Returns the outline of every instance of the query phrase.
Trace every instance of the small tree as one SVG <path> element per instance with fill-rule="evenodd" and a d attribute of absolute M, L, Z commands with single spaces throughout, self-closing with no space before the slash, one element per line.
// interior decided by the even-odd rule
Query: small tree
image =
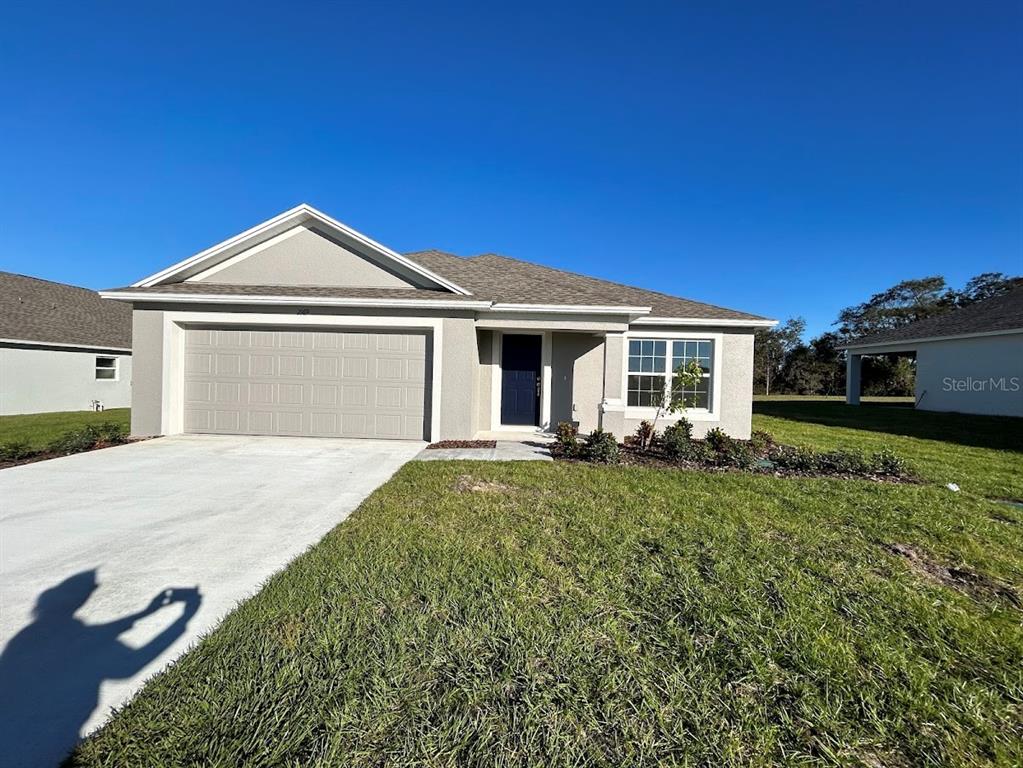
<path fill-rule="evenodd" d="M 687 406 L 692 405 L 696 395 L 685 395 L 684 390 L 688 389 L 693 390 L 702 379 L 703 371 L 697 360 L 692 360 L 686 365 L 681 365 L 674 371 L 671 389 L 666 398 L 663 391 L 657 399 L 657 409 L 648 435 L 641 446 L 643 450 L 647 449 L 655 433 L 658 420 L 662 415 L 670 415 L 684 412 Z"/>

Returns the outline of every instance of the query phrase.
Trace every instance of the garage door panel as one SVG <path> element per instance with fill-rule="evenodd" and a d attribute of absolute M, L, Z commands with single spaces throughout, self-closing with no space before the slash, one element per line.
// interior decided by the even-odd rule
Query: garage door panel
<path fill-rule="evenodd" d="M 186 329 L 184 400 L 185 431 L 423 439 L 426 407 L 427 345 L 424 333 L 198 329 Z"/>
<path fill-rule="evenodd" d="M 338 379 L 340 368 L 340 360 L 336 357 L 313 356 L 312 361 L 312 377 L 315 379 Z"/>

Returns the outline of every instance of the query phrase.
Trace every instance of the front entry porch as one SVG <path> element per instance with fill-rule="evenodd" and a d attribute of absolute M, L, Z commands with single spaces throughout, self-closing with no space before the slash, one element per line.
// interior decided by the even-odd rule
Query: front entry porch
<path fill-rule="evenodd" d="M 509 327 L 479 331 L 480 370 L 479 391 L 481 406 L 475 439 L 532 440 L 552 433 L 560 421 L 573 422 L 585 433 L 599 426 L 605 379 L 605 333 Z"/>

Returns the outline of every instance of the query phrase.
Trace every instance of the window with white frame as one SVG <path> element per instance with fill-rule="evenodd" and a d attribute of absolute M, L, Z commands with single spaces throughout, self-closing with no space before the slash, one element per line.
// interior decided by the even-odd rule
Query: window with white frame
<path fill-rule="evenodd" d="M 95 378 L 98 380 L 117 380 L 117 357 L 97 356 L 95 360 Z"/>
<path fill-rule="evenodd" d="M 657 407 L 667 392 L 672 391 L 684 394 L 688 407 L 710 410 L 711 406 L 712 353 L 713 341 L 704 339 L 629 339 L 627 404 L 631 407 Z M 693 387 L 683 387 L 681 380 L 676 380 L 675 371 L 688 366 L 692 361 L 696 361 L 703 372 L 701 380 Z"/>

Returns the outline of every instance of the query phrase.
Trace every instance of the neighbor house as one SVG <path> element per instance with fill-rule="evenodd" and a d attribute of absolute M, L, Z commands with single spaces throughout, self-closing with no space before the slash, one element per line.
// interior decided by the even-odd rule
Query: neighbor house
<path fill-rule="evenodd" d="M 131 314 L 130 308 L 102 300 L 96 292 L 87 289 L 0 271 L 0 415 L 86 410 L 129 406 L 131 398 Z"/>
<path fill-rule="evenodd" d="M 717 426 L 740 438 L 750 436 L 754 329 L 774 323 L 762 317 L 494 255 L 466 258 L 432 250 L 401 255 L 304 204 L 127 287 L 102 292 L 103 297 L 133 304 L 134 374 L 131 430 L 136 435 L 208 433 L 333 436 L 412 439 L 471 439 L 479 435 L 543 430 L 568 420 L 585 432 L 600 426 L 622 437 L 654 415 L 656 399 L 672 384 L 672 370 L 691 360 L 699 361 L 705 376 L 690 394 L 696 403 L 686 414 L 700 433 Z"/>
<path fill-rule="evenodd" d="M 847 350 L 847 403 L 859 404 L 861 363 L 863 355 L 912 354 L 916 359 L 915 397 L 917 409 L 998 415 L 1023 416 L 1023 287 L 999 296 L 938 316 L 922 320 L 851 341 L 840 346 Z"/>

